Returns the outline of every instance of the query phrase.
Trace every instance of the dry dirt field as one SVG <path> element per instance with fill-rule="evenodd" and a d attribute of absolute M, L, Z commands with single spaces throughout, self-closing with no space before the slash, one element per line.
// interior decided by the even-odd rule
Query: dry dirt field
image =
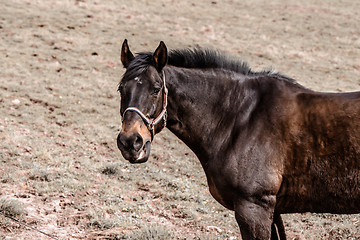
<path fill-rule="evenodd" d="M 348 0 L 231 1 L 209 0 L 194 1 L 156 0 L 122 1 L 118 0 L 0 0 L 0 210 L 58 239 L 241 239 L 233 213 L 225 209 L 212 199 L 208 191 L 204 174 L 194 154 L 168 131 L 160 133 L 153 143 L 151 159 L 143 165 L 131 165 L 122 158 L 115 141 L 120 127 L 118 83 L 124 71 L 120 63 L 120 49 L 122 41 L 127 38 L 133 52 L 153 51 L 162 39 L 170 49 L 201 46 L 218 49 L 248 61 L 254 70 L 272 67 L 314 90 L 340 92 L 360 90 L 360 0 Z M 283 215 L 289 239 L 360 239 L 360 215 L 306 214 Z M 0 215 L 0 239 L 50 239 L 50 238 Z"/>

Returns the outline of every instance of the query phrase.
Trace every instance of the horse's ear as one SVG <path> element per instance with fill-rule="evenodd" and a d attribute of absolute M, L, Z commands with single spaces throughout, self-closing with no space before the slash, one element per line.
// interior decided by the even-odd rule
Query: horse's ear
<path fill-rule="evenodd" d="M 127 40 L 128 39 L 125 39 L 122 45 L 121 56 L 121 60 L 124 67 L 126 68 L 128 67 L 130 62 L 134 59 L 134 55 L 131 52 L 128 45 Z"/>
<path fill-rule="evenodd" d="M 162 40 L 159 45 L 155 51 L 153 55 L 153 61 L 154 65 L 158 72 L 160 72 L 163 68 L 166 65 L 168 56 L 167 49 L 167 48 L 164 42 Z"/>

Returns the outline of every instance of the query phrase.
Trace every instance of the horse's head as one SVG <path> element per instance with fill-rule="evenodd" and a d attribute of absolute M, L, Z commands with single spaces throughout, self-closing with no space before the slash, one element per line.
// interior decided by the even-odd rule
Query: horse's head
<path fill-rule="evenodd" d="M 167 62 L 167 49 L 164 43 L 160 41 L 160 44 L 153 54 L 147 53 L 140 53 L 135 57 L 131 52 L 125 38 L 121 52 L 121 60 L 126 71 L 119 85 L 119 91 L 121 95 L 121 101 L 120 112 L 122 119 L 122 129 L 117 139 L 117 144 L 123 156 L 132 163 L 142 163 L 147 161 L 150 154 L 150 146 L 155 134 L 159 132 L 165 127 L 166 121 L 167 91 L 163 69 Z"/>

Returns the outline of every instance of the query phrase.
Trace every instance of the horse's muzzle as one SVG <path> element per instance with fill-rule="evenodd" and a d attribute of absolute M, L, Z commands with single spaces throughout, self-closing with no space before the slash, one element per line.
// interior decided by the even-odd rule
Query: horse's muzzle
<path fill-rule="evenodd" d="M 135 133 L 128 137 L 121 133 L 120 133 L 117 138 L 117 143 L 118 147 L 122 154 L 124 158 L 133 164 L 138 163 L 143 163 L 147 161 L 150 155 L 151 142 L 149 141 L 144 141 L 141 135 L 137 133 Z"/>

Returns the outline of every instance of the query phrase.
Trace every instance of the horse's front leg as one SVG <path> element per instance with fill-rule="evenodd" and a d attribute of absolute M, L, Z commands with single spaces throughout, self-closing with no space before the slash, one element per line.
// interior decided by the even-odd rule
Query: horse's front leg
<path fill-rule="evenodd" d="M 281 214 L 279 214 L 275 212 L 274 214 L 272 228 L 271 236 L 271 240 L 286 240 L 285 228 L 284 227 L 282 219 L 280 215 Z"/>
<path fill-rule="evenodd" d="M 239 200 L 235 206 L 235 214 L 237 222 L 240 228 L 241 233 L 243 240 L 250 240 L 254 239 L 259 240 L 269 240 L 271 237 L 272 224 L 273 222 L 274 204 L 266 203 L 268 204 L 260 203 L 256 203 L 252 201 L 246 200 Z"/>

